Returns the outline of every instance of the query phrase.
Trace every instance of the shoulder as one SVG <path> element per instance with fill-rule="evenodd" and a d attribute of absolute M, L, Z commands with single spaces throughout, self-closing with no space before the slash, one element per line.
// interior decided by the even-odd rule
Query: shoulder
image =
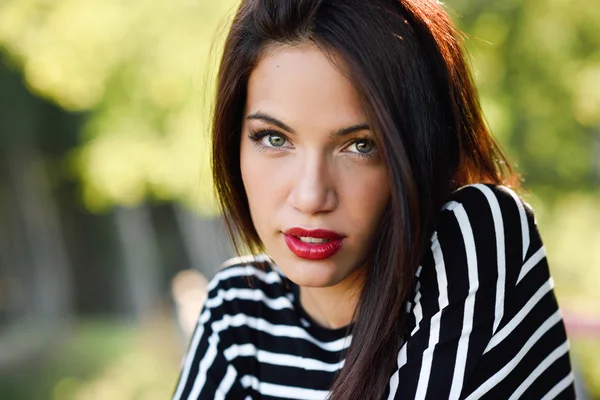
<path fill-rule="evenodd" d="M 467 212 L 471 215 L 479 215 L 493 213 L 498 213 L 507 214 L 507 216 L 515 216 L 520 217 L 522 212 L 524 215 L 532 213 L 530 206 L 525 203 L 513 190 L 505 186 L 479 183 L 465 186 L 458 189 L 452 194 L 444 206 L 442 210 L 452 210 L 459 205 Z"/>
<path fill-rule="evenodd" d="M 205 309 L 221 309 L 226 313 L 242 313 L 258 312 L 257 305 L 263 305 L 282 308 L 281 301 L 288 305 L 289 288 L 287 284 L 287 279 L 280 270 L 267 255 L 262 254 L 237 257 L 228 260 L 221 265 L 218 271 L 210 281 L 207 288 L 207 299 L 205 303 Z"/>
<path fill-rule="evenodd" d="M 535 240 L 536 231 L 532 210 L 514 191 L 505 186 L 485 184 L 472 184 L 461 188 L 452 194 L 442 208 L 438 221 L 431 239 L 431 248 L 430 257 L 425 259 L 436 267 L 430 269 L 434 275 L 445 274 L 456 282 L 464 281 L 470 274 L 471 278 L 477 277 L 493 282 L 498 279 L 516 283 L 518 272 L 533 248 L 542 245 Z"/>
<path fill-rule="evenodd" d="M 454 192 L 443 206 L 438 229 L 444 229 L 448 221 L 457 221 L 464 239 L 474 241 L 478 238 L 495 238 L 497 243 L 501 247 L 519 248 L 523 261 L 528 250 L 531 232 L 535 230 L 535 221 L 531 207 L 520 198 L 518 194 L 506 186 L 486 184 L 471 184 L 463 187 Z"/>
<path fill-rule="evenodd" d="M 234 257 L 226 261 L 219 267 L 217 272 L 208 284 L 208 290 L 209 294 L 215 290 L 235 287 L 246 288 L 260 288 L 267 286 L 283 284 L 285 277 L 279 269 L 271 260 L 267 255 L 263 254 L 257 255 L 249 255 Z"/>

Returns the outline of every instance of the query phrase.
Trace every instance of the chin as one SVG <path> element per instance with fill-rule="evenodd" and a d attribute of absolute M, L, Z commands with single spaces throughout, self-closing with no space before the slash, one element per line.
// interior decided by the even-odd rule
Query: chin
<path fill-rule="evenodd" d="M 330 259 L 314 261 L 301 259 L 293 256 L 291 257 L 286 257 L 282 264 L 277 264 L 288 278 L 293 282 L 300 286 L 307 287 L 330 287 L 338 284 L 350 275 L 350 271 L 342 271 L 338 263 Z"/>

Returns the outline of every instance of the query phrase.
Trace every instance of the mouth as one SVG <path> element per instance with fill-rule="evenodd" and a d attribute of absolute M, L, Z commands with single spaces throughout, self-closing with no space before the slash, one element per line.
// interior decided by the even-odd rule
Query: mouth
<path fill-rule="evenodd" d="M 283 232 L 285 241 L 290 251 L 298 257 L 310 260 L 321 260 L 332 256 L 338 252 L 342 248 L 344 236 L 332 231 L 321 229 L 309 230 L 301 228 L 292 228 Z"/>
<path fill-rule="evenodd" d="M 306 236 L 299 236 L 301 237 L 296 237 L 300 240 L 305 243 L 318 244 L 320 244 L 325 243 L 330 241 L 330 239 L 325 239 L 317 238 Z"/>

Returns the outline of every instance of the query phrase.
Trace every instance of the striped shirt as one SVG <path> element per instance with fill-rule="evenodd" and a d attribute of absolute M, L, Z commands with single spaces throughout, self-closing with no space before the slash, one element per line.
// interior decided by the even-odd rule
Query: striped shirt
<path fill-rule="evenodd" d="M 413 290 L 406 308 L 410 330 L 406 338 L 399 338 L 396 368 L 391 372 L 386 399 L 575 399 L 575 394 L 565 329 L 554 293 L 544 249 L 531 209 L 510 189 L 501 186 L 474 184 L 456 191 L 442 209 L 438 226 L 416 272 Z M 305 312 L 299 302 L 299 289 L 265 256 L 230 260 L 209 283 L 209 293 L 185 359 L 173 399 L 326 399 L 332 382 L 343 363 L 342 355 L 351 342 L 351 327 L 333 330 L 318 325 Z"/>

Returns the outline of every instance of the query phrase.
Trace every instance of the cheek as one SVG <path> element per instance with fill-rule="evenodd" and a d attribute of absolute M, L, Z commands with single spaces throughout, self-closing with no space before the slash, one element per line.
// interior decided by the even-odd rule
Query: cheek
<path fill-rule="evenodd" d="M 280 204 L 285 192 L 284 186 L 285 182 L 281 182 L 282 178 L 278 170 L 269 159 L 251 149 L 245 149 L 243 144 L 240 156 L 240 165 L 242 178 L 245 191 L 247 196 L 252 219 L 257 231 L 261 232 L 261 228 L 270 220 L 278 204 Z"/>
<path fill-rule="evenodd" d="M 244 145 L 242 148 L 240 159 L 240 166 L 243 184 L 249 204 L 250 209 L 253 219 L 259 211 L 256 206 L 262 203 L 265 199 L 260 199 L 258 195 L 268 189 L 268 180 L 263 177 L 268 171 L 265 171 L 260 162 L 261 160 L 257 157 L 253 156 L 252 152 L 246 149 L 244 152 Z"/>
<path fill-rule="evenodd" d="M 382 167 L 357 171 L 350 174 L 343 180 L 344 190 L 349 216 L 352 221 L 353 225 L 360 228 L 360 235 L 370 236 L 377 228 L 383 213 L 390 200 L 390 192 L 388 178 L 384 168 Z"/>

